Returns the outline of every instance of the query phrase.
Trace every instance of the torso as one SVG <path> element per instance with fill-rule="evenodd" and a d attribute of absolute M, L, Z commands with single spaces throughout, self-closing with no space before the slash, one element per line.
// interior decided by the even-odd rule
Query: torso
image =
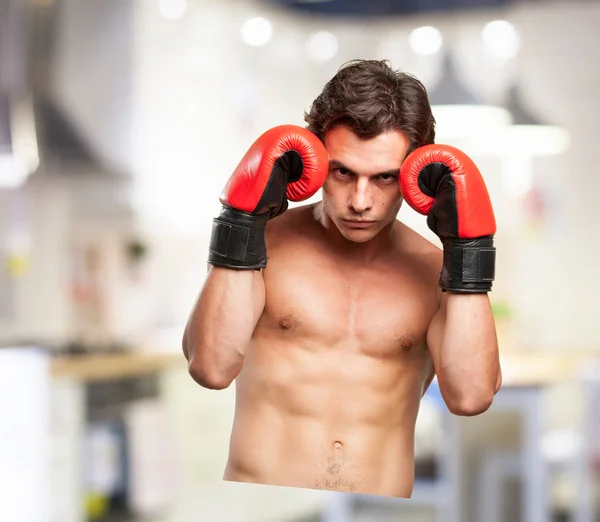
<path fill-rule="evenodd" d="M 437 308 L 440 294 L 437 282 L 442 258 L 437 248 L 400 223 L 396 222 L 398 243 L 389 253 L 366 265 L 347 260 L 331 251 L 312 216 L 311 205 L 286 211 L 268 233 L 268 267 L 263 273 L 266 292 L 265 309 L 255 330 L 242 371 L 236 380 L 236 410 L 225 479 L 279 485 L 404 497 L 411 496 L 414 477 L 414 428 L 421 397 L 432 378 L 432 364 L 425 341 L 428 325 Z"/>

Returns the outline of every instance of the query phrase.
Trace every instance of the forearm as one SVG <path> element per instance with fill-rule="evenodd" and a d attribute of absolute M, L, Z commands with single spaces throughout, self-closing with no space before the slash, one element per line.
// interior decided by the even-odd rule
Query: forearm
<path fill-rule="evenodd" d="M 450 408 L 463 415 L 473 415 L 488 409 L 500 382 L 500 368 L 497 341 L 494 321 L 489 301 L 488 294 L 456 294 L 449 292 L 446 313 L 439 350 L 439 361 L 437 371 L 440 390 Z"/>
<path fill-rule="evenodd" d="M 182 343 L 184 352 L 189 364 L 190 373 L 195 380 L 204 387 L 221 389 L 227 387 L 238 374 L 244 363 L 246 348 L 249 343 L 258 319 L 257 314 L 261 301 L 264 306 L 264 288 L 259 287 L 263 277 L 253 270 L 234 270 L 217 267 L 210 267 L 206 280 L 186 326 Z"/>

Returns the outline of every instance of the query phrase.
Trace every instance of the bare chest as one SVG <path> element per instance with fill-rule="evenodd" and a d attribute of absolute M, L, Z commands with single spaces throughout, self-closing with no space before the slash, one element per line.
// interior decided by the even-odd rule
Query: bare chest
<path fill-rule="evenodd" d="M 295 338 L 315 341 L 319 345 L 331 346 L 342 345 L 378 356 L 382 356 L 416 351 L 423 341 L 431 318 L 437 307 L 437 296 L 434 282 L 425 276 L 418 266 L 411 263 L 388 264 L 375 266 L 361 266 L 337 263 L 333 260 L 308 251 L 296 250 L 293 255 L 283 254 L 276 257 L 265 273 L 266 295 L 266 308 L 259 327 L 282 336 L 291 341 Z"/>

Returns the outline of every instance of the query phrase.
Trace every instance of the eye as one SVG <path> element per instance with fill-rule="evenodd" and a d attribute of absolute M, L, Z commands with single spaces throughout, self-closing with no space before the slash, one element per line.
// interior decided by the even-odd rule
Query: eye
<path fill-rule="evenodd" d="M 379 176 L 379 179 L 384 183 L 389 184 L 394 182 L 398 179 L 398 175 L 388 174 L 383 174 Z"/>
<path fill-rule="evenodd" d="M 334 168 L 333 171 L 337 176 L 341 178 L 345 178 L 350 177 L 351 173 L 347 168 L 343 167 L 337 167 L 339 168 Z"/>

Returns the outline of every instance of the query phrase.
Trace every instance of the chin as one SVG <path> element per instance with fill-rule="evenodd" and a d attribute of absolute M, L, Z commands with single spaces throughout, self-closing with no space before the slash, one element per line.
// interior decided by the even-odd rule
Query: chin
<path fill-rule="evenodd" d="M 355 243 L 362 243 L 367 242 L 374 238 L 380 231 L 380 229 L 367 229 L 361 230 L 351 229 L 342 226 L 338 228 L 340 232 L 344 238 Z"/>
<path fill-rule="evenodd" d="M 369 241 L 374 238 L 377 234 L 368 233 L 370 234 L 361 233 L 357 233 L 353 231 L 353 232 L 347 234 L 343 234 L 346 239 L 354 243 L 364 243 Z"/>

